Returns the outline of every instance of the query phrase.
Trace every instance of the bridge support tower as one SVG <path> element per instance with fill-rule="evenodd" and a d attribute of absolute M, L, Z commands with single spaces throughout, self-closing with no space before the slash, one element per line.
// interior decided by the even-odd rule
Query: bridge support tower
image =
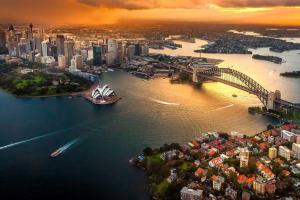
<path fill-rule="evenodd" d="M 198 77 L 198 72 L 200 72 L 199 68 L 191 68 L 193 69 L 192 80 L 194 83 L 199 83 L 200 81 Z"/>
<path fill-rule="evenodd" d="M 269 92 L 268 96 L 267 107 L 268 111 L 269 109 L 274 110 L 279 110 L 280 108 L 279 106 L 275 104 L 275 100 L 280 100 L 281 98 L 281 92 L 278 90 L 274 91 L 276 92 Z"/>

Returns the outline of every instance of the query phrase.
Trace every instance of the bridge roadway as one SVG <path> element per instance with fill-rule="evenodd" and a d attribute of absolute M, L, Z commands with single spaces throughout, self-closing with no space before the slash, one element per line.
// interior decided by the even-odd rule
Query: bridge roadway
<path fill-rule="evenodd" d="M 219 78 L 216 76 L 202 74 L 197 76 L 203 79 L 203 78 L 209 80 L 217 81 L 222 83 L 236 88 L 257 96 L 262 102 L 265 106 L 267 104 L 268 96 L 267 90 L 261 91 L 261 89 L 257 89 L 251 88 L 232 82 Z M 289 108 L 300 110 L 300 104 L 297 104 L 280 99 L 275 99 L 274 102 L 275 104 Z M 161 62 L 160 63 L 160 64 L 166 67 L 175 69 L 176 70 L 184 71 L 192 75 L 193 74 L 193 70 L 189 68 L 186 68 L 186 66 L 176 64 L 174 65 L 169 64 Z M 223 68 L 226 69 L 228 68 Z"/>

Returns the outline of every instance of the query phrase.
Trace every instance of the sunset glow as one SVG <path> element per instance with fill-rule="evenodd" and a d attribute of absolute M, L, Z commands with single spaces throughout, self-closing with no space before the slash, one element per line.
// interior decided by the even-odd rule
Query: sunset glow
<path fill-rule="evenodd" d="M 12 21 L 15 22 L 27 22 L 31 21 L 35 23 L 48 24 L 86 24 L 90 25 L 115 23 L 121 20 L 133 19 L 162 20 L 179 20 L 208 22 L 239 23 L 289 25 L 300 25 L 300 1 L 296 0 L 278 0 L 274 1 L 268 0 L 255 1 L 251 0 L 161 0 L 69 0 L 46 0 L 42 1 L 26 0 L 0 0 L 0 22 Z"/>

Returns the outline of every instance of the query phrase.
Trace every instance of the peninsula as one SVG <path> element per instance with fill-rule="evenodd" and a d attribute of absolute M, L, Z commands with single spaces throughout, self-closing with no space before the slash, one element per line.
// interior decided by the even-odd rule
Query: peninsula
<path fill-rule="evenodd" d="M 300 78 L 300 71 L 291 71 L 293 72 L 288 72 L 280 73 L 281 76 L 293 78 Z"/>
<path fill-rule="evenodd" d="M 149 189 L 151 196 L 155 199 L 180 199 L 184 200 L 193 199 L 260 199 L 272 199 L 277 196 L 284 197 L 300 198 L 300 164 L 299 160 L 300 156 L 300 128 L 293 124 L 287 123 L 277 127 L 269 126 L 267 130 L 251 137 L 235 132 L 229 134 L 220 132 L 209 132 L 201 134 L 193 140 L 185 144 L 179 144 L 175 143 L 168 145 L 166 144 L 157 149 L 145 148 L 142 154 L 137 157 L 130 160 L 130 163 L 146 171 L 149 177 Z"/>
<path fill-rule="evenodd" d="M 275 63 L 276 64 L 281 64 L 283 61 L 283 59 L 279 57 L 273 56 L 268 56 L 256 54 L 255 53 L 252 57 L 253 59 L 262 60 L 263 60 Z"/>

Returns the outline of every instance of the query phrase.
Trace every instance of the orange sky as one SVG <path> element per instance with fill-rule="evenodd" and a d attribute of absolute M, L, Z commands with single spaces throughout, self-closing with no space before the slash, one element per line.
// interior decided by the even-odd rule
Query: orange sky
<path fill-rule="evenodd" d="M 0 0 L 0 22 L 30 22 L 44 24 L 86 24 L 91 25 L 107 23 L 114 23 L 120 20 L 129 19 L 170 20 L 215 22 L 236 23 L 251 23 L 287 25 L 300 25 L 300 0 Z"/>

